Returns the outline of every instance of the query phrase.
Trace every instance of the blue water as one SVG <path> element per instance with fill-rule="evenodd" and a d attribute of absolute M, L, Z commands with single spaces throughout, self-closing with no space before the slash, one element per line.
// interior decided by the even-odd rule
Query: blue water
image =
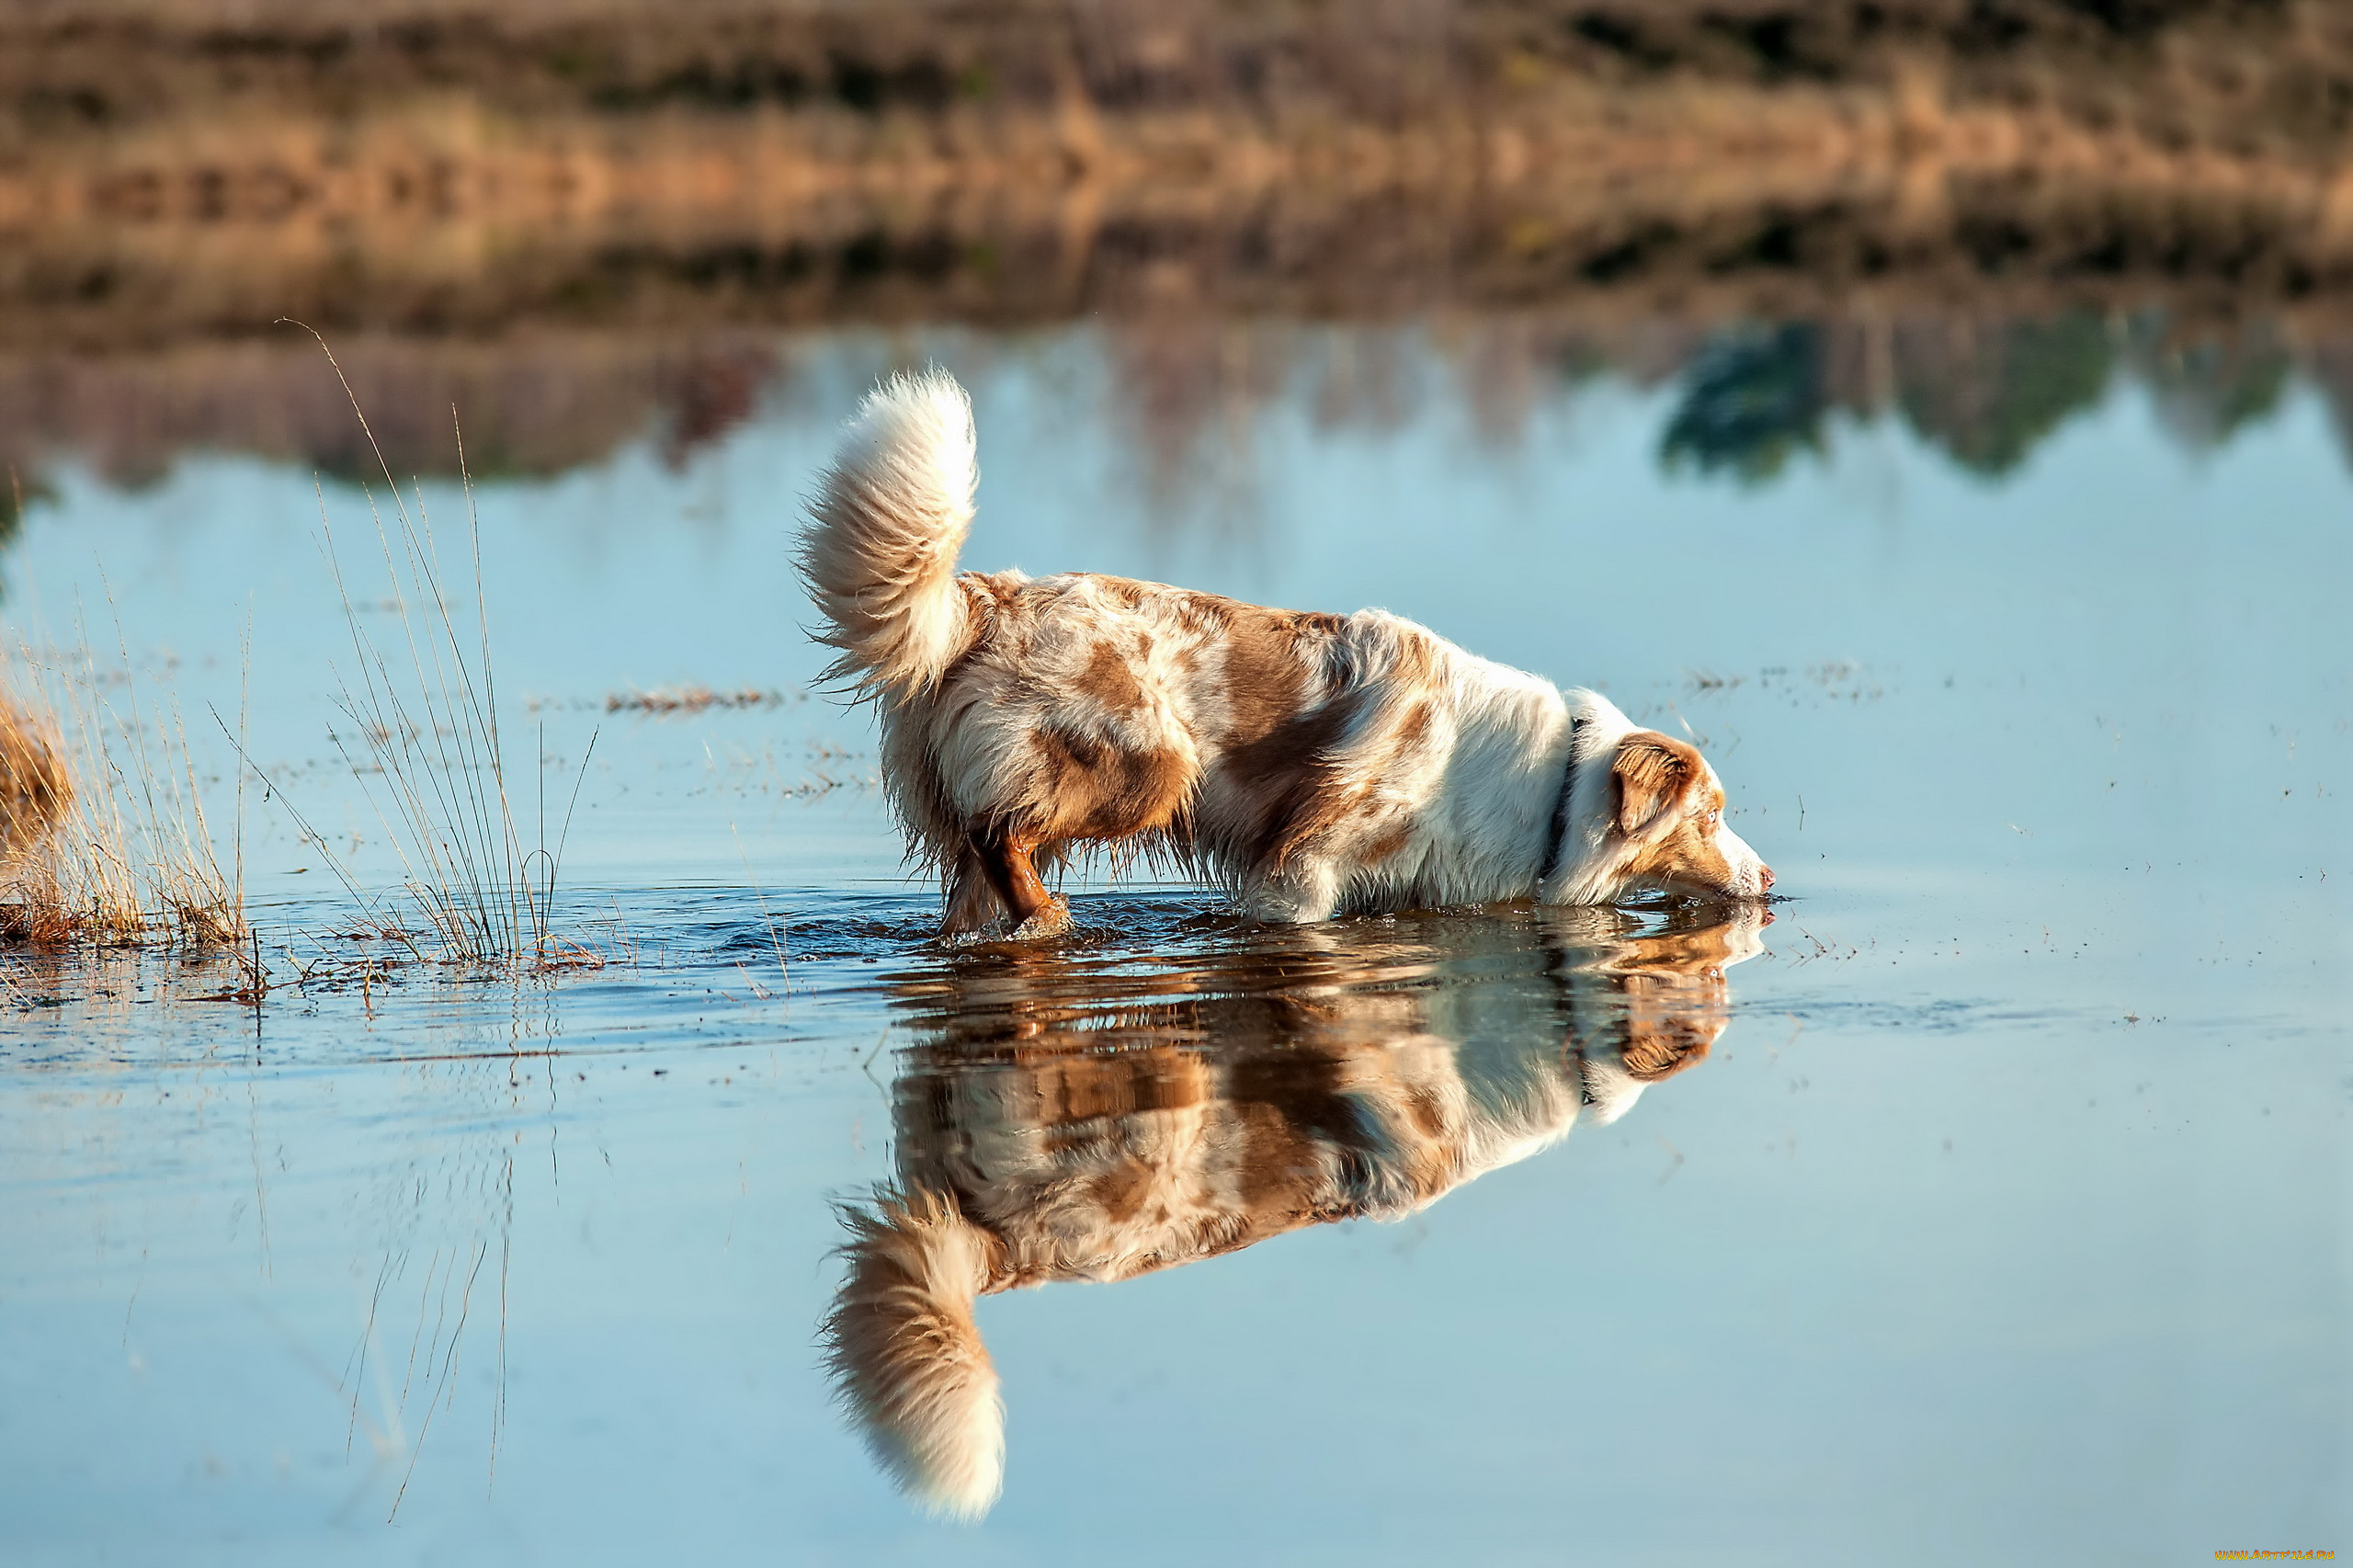
<path fill-rule="evenodd" d="M 2353 852 L 2353 478 L 2321 397 L 2299 382 L 2223 443 L 2188 441 L 2163 389 L 2123 380 L 1994 473 L 1898 419 L 1837 415 L 1770 472 L 1664 460 L 1692 383 L 1563 378 L 1499 430 L 1435 332 L 1314 332 L 1303 364 L 1174 437 L 1140 420 L 1109 340 L 1087 329 L 799 340 L 758 415 L 675 469 L 649 436 L 574 473 L 478 489 L 483 580 L 510 757 L 541 750 L 552 817 L 576 784 L 563 917 L 605 967 L 519 986 L 405 967 L 381 983 L 289 985 L 254 1013 L 180 999 L 219 983 L 159 955 L 13 970 L 28 1000 L 0 1022 L 0 1551 L 10 1562 L 2149 1562 L 2353 1542 L 2353 1038 L 2345 1023 Z M 1347 925 L 1304 949 L 1233 928 L 1199 892 L 1151 886 L 1082 896 L 1083 941 L 1047 956 L 942 951 L 874 790 L 867 719 L 801 696 L 818 666 L 784 544 L 838 419 L 879 369 L 935 356 L 973 388 L 983 478 L 968 564 L 1143 574 L 1298 608 L 1388 607 L 1490 656 L 1607 691 L 1643 720 L 1702 742 L 1789 899 L 1747 961 L 1666 960 L 1664 992 L 1623 983 L 1672 911 L 1606 932 L 1503 911 Z M 1005 1496 L 980 1525 L 934 1523 L 892 1488 L 832 1398 L 815 1334 L 842 1275 L 835 1210 L 924 1174 L 923 1149 L 988 1132 L 994 1072 L 1107 1072 L 1141 1099 L 1045 1119 L 1073 1139 L 1163 1136 L 1158 1099 L 1307 1126 L 1328 1107 L 1233 1086 L 1306 1055 L 1404 1082 L 1557 1070 L 1659 1014 L 1712 1046 L 1626 1106 L 1390 1221 L 1344 1217 L 1133 1279 L 990 1295 L 976 1309 L 1007 1403 Z M 398 901 L 387 835 L 327 736 L 354 664 L 310 473 L 196 452 L 135 492 L 64 461 L 0 563 L 10 633 L 70 642 L 74 619 L 190 716 L 250 703 L 248 749 L 277 797 L 247 803 L 247 885 L 280 976 L 335 951 L 356 912 L 285 808 L 317 824 L 363 890 Z M 605 710 L 608 694 L 688 681 L 781 693 L 763 707 L 665 719 Z M 376 543 L 363 495 L 326 483 L 326 530 L 356 585 Z M 1335 409 L 1332 387 L 1377 351 L 1402 394 Z M 422 490 L 444 556 L 464 550 L 464 496 L 438 479 Z M 190 742 L 224 788 L 236 762 L 206 718 Z"/>

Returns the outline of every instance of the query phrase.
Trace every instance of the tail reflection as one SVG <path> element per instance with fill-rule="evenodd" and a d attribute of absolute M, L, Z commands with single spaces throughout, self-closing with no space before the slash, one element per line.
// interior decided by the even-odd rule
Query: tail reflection
<path fill-rule="evenodd" d="M 1729 1021 L 1726 968 L 1756 954 L 1767 915 L 1746 909 L 1638 920 L 1607 909 L 1426 917 L 1267 931 L 1175 960 L 1128 953 L 1106 961 L 1000 952 L 903 986 L 901 1001 L 922 1041 L 904 1056 L 893 1093 L 897 1183 L 847 1210 L 847 1275 L 824 1327 L 830 1364 L 844 1402 L 892 1479 L 934 1511 L 968 1519 L 986 1512 L 1001 1490 L 1005 1448 L 999 1381 L 972 1317 L 977 1296 L 1060 1280 L 1117 1280 L 1225 1253 L 1303 1226 L 1358 1217 L 1397 1219 L 1430 1204 L 1459 1184 L 1545 1148 L 1582 1119 L 1603 1125 L 1624 1116 L 1647 1087 L 1701 1061 Z"/>

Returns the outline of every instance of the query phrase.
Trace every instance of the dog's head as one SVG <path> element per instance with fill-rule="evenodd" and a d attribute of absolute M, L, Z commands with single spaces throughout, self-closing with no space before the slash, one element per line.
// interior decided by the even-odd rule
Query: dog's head
<path fill-rule="evenodd" d="M 1724 823 L 1725 791 L 1711 767 L 1694 746 L 1654 731 L 1634 731 L 1618 740 L 1611 761 L 1611 793 L 1615 809 L 1610 832 L 1620 845 L 1616 879 L 1621 892 L 1654 891 L 1711 898 L 1761 898 L 1773 884 L 1774 876 L 1756 853 Z"/>
<path fill-rule="evenodd" d="M 1590 733 L 1580 739 L 1574 806 L 1576 848 L 1554 896 L 1559 903 L 1597 903 L 1647 891 L 1707 899 L 1754 899 L 1765 897 L 1775 879 L 1759 856 L 1725 824 L 1725 790 L 1697 747 L 1656 731 L 1636 728 L 1604 699 L 1580 693 L 1589 704 Z"/>

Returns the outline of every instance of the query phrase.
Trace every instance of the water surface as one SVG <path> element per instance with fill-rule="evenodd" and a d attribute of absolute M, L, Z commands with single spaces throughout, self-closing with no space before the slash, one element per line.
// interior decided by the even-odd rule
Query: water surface
<path fill-rule="evenodd" d="M 477 486 L 483 582 L 510 756 L 580 802 L 564 846 L 565 920 L 614 962 L 548 983 L 434 974 L 280 991 L 262 1014 L 174 999 L 218 983 L 162 955 L 24 970 L 0 1054 L 0 1538 L 16 1562 L 1033 1561 L 2158 1562 L 2353 1540 L 2353 1178 L 2346 996 L 2353 780 L 2353 486 L 2325 397 L 2290 370 L 2167 379 L 2125 335 L 2072 349 L 2059 390 L 1974 425 L 1912 402 L 1842 401 L 1802 338 L 1742 328 L 1665 380 L 1583 365 L 1497 391 L 1441 324 L 1403 329 L 1237 327 L 1237 375 L 1177 419 L 1117 333 L 831 335 L 785 340 L 742 419 L 684 449 L 660 426 L 572 469 Z M 818 665 L 783 544 L 841 415 L 881 369 L 929 357 L 973 387 L 983 477 L 969 564 L 1123 572 L 1306 609 L 1384 605 L 1492 657 L 1604 689 L 1640 719 L 1702 742 L 1788 899 L 1759 929 L 1700 910 L 1439 912 L 1273 935 L 1240 930 L 1200 891 L 1146 885 L 1084 892 L 1081 939 L 1054 952 L 943 951 L 875 793 L 868 719 L 804 695 Z M 11 625 L 65 640 L 76 617 L 191 715 L 251 699 L 251 751 L 278 795 L 248 813 L 247 875 L 274 966 L 316 961 L 358 917 L 285 808 L 317 824 L 366 890 L 398 881 L 382 827 L 328 738 L 353 648 L 321 531 L 360 583 L 375 536 L 359 490 L 292 463 L 191 449 L 138 485 L 63 454 L 0 563 Z M 847 1269 L 836 1212 L 943 1187 L 1013 1237 L 1154 1211 L 1120 1193 L 1181 1194 L 1198 1240 L 1121 1279 L 986 1294 L 974 1310 L 1007 1403 L 1005 1497 L 979 1526 L 934 1523 L 894 1491 L 833 1398 L 816 1337 Z M 607 710 L 608 695 L 693 681 L 777 699 L 668 719 Z M 445 551 L 466 537 L 458 486 L 428 474 L 421 493 Z"/>

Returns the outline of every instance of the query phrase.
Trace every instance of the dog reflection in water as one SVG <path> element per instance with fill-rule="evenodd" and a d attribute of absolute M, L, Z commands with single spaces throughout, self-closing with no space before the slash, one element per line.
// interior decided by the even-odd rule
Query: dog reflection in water
<path fill-rule="evenodd" d="M 1760 910 L 1679 914 L 1647 932 L 1618 911 L 1557 910 L 1307 927 L 1255 936 L 1246 950 L 1199 953 L 1162 974 L 1003 950 L 907 986 L 901 1001 L 919 1036 L 894 1085 L 896 1184 L 847 1210 L 847 1273 L 824 1332 L 837 1390 L 879 1460 L 902 1488 L 936 1512 L 971 1519 L 988 1510 L 1002 1486 L 1004 1414 L 996 1374 L 972 1319 L 977 1296 L 1064 1280 L 1113 1281 L 1228 1253 L 1298 1228 L 1353 1218 L 1400 1219 L 1462 1183 L 1545 1148 L 1582 1120 L 1603 1125 L 1623 1116 L 1646 1087 L 1700 1061 L 1729 1020 L 1724 969 L 1759 951 Z"/>

